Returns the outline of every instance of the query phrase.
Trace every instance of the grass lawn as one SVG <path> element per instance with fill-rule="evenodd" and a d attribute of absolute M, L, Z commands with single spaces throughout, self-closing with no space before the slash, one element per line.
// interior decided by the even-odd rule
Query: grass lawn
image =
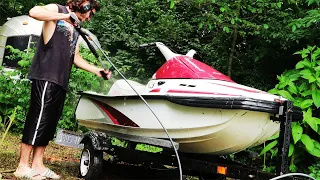
<path fill-rule="evenodd" d="M 62 176 L 62 179 L 67 180 L 71 180 L 82 179 L 78 178 L 79 172 L 79 161 L 81 153 L 81 149 L 77 149 L 58 145 L 51 141 L 45 153 L 45 159 L 44 161 L 45 165 L 54 171 L 58 174 Z M 125 163 L 114 164 L 110 164 L 106 163 L 104 174 L 102 179 L 109 180 L 130 180 L 137 179 L 169 180 L 178 179 L 174 174 L 173 176 L 171 170 L 147 168 L 147 167 L 133 165 L 129 165 Z M 19 151 L 20 145 L 21 135 L 17 134 L 9 133 L 5 139 L 4 144 L 1 145 L 0 150 L 0 180 L 8 179 L 12 179 L 14 177 L 13 174 L 17 166 L 19 158 Z M 184 179 L 187 180 L 199 180 L 199 177 L 185 176 Z M 0 138 L 2 138 L 3 132 L 0 131 Z M 153 149 L 154 151 L 158 151 L 158 149 Z M 145 146 L 140 148 L 146 148 Z"/>
<path fill-rule="evenodd" d="M 58 174 L 62 176 L 62 179 L 69 179 L 67 180 L 79 179 L 78 176 L 79 158 L 82 150 L 57 145 L 52 142 L 51 141 L 45 153 L 45 163 L 47 166 Z M 9 133 L 5 139 L 4 143 L 0 148 L 0 173 L 3 179 L 13 179 L 13 173 L 17 166 L 19 158 L 20 145 L 21 135 Z M 0 136 L 1 138 L 4 132 L 0 132 Z"/>
<path fill-rule="evenodd" d="M 79 161 L 81 153 L 80 149 L 71 148 L 58 145 L 51 141 L 45 153 L 45 165 L 54 171 L 58 174 L 61 175 L 63 180 L 71 180 L 82 179 L 78 178 L 79 170 Z M 135 166 L 119 163 L 121 164 L 108 164 L 104 167 L 106 171 L 102 179 L 109 180 L 121 180 L 146 179 L 163 180 L 167 180 L 178 179 L 170 175 L 166 176 L 167 171 L 152 169 L 145 168 L 141 166 Z M 17 134 L 9 133 L 5 139 L 4 143 L 0 148 L 0 174 L 2 177 L 0 180 L 8 179 L 12 179 L 14 177 L 13 174 L 17 166 L 19 158 L 19 152 L 21 136 Z M 184 179 L 191 180 L 198 180 L 198 178 L 194 178 L 189 176 Z M 0 139 L 3 134 L 0 130 Z"/>

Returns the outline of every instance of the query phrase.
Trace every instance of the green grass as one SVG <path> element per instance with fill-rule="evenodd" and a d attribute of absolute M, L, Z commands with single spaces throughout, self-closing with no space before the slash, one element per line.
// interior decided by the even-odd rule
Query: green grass
<path fill-rule="evenodd" d="M 135 149 L 141 151 L 149 152 L 153 153 L 157 153 L 163 151 L 163 149 L 162 148 L 150 145 L 142 144 L 137 144 Z M 112 136 L 111 141 L 112 145 L 114 146 L 123 147 L 121 148 L 126 148 L 128 146 L 128 142 L 125 140 L 121 140 L 117 138 L 113 137 Z"/>
<path fill-rule="evenodd" d="M 81 180 L 78 178 L 79 170 L 79 161 L 81 153 L 81 149 L 70 148 L 58 145 L 50 142 L 45 153 L 45 165 L 54 171 L 58 174 L 62 176 L 62 179 L 67 180 Z M 13 173 L 17 166 L 19 159 L 19 152 L 21 137 L 22 136 L 18 134 L 8 133 L 3 143 L 0 148 L 0 180 L 11 179 L 13 178 Z M 142 144 L 138 144 L 136 149 L 144 151 L 152 152 L 156 153 L 162 151 L 162 148 Z M 105 179 L 110 180 L 128 180 L 128 177 L 123 177 L 123 174 L 113 174 L 113 170 L 107 171 Z M 119 146 L 126 147 L 127 143 L 114 138 L 112 142 Z M 200 178 L 196 177 L 186 176 L 186 180 L 197 180 Z M 139 173 L 145 174 L 145 170 L 142 172 L 135 172 L 139 177 Z M 4 132 L 0 130 L 0 136 L 1 138 Z M 120 169 L 121 173 L 122 172 L 127 170 Z"/>
<path fill-rule="evenodd" d="M 62 176 L 62 179 L 73 180 L 77 179 L 78 173 L 79 160 L 81 151 L 80 149 L 76 149 L 60 146 L 53 143 L 50 143 L 45 153 L 45 159 L 44 161 L 47 166 L 54 171 Z M 17 166 L 19 160 L 19 156 L 21 136 L 16 134 L 8 133 L 4 140 L 4 141 L 0 148 L 1 149 L 0 154 L 0 173 L 3 179 L 13 179 L 13 174 L 12 174 L 15 170 Z M 4 132 L 0 130 L 0 136 L 2 137 Z"/>

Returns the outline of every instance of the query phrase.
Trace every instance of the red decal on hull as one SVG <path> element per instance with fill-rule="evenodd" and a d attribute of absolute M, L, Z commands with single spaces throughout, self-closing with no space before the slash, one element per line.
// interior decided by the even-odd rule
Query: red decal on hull
<path fill-rule="evenodd" d="M 96 101 L 95 102 L 108 116 L 114 124 L 119 125 L 119 123 L 116 118 L 112 116 L 112 114 L 108 112 L 108 111 L 103 105 L 103 104 Z"/>
<path fill-rule="evenodd" d="M 135 127 L 139 127 L 139 126 L 126 116 L 120 112 L 116 109 L 104 103 L 100 102 L 96 100 L 90 99 L 99 106 L 108 116 L 114 124 L 119 125 Z"/>
<path fill-rule="evenodd" d="M 237 87 L 226 85 L 216 83 L 212 83 L 210 84 L 214 84 L 227 87 L 235 89 L 244 91 L 254 93 L 266 93 L 266 92 L 258 90 L 254 90 L 246 89 L 238 87 Z"/>
<path fill-rule="evenodd" d="M 233 96 L 240 96 L 242 95 L 227 94 L 222 93 L 208 92 L 195 91 L 191 91 L 175 90 L 169 90 L 166 92 L 171 93 L 186 93 L 201 94 L 211 94 L 218 95 Z"/>
<path fill-rule="evenodd" d="M 154 89 L 149 92 L 160 92 L 160 88 L 156 88 L 158 89 Z"/>

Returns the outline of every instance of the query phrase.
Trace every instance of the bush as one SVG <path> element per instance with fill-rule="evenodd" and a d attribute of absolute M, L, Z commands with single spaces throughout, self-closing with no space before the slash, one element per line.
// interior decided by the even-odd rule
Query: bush
<path fill-rule="evenodd" d="M 4 130 L 7 126 L 9 121 L 9 117 L 13 112 L 16 107 L 17 107 L 16 117 L 11 131 L 22 132 L 27 112 L 29 107 L 31 82 L 27 80 L 27 76 L 32 60 L 35 51 L 29 48 L 28 53 L 15 49 L 8 45 L 12 53 L 8 58 L 13 59 L 17 58 L 21 59 L 18 63 L 20 67 L 14 71 L 5 71 L 3 67 L 0 67 L 0 92 L 1 90 L 0 99 L 0 127 Z M 59 122 L 58 127 L 70 130 L 78 130 L 74 118 L 74 114 L 79 97 L 78 91 L 93 91 L 103 93 L 108 92 L 109 84 L 101 78 L 97 77 L 96 75 L 74 67 L 72 69 L 69 86 L 69 90 L 67 94 L 63 112 L 61 119 Z M 81 49 L 81 54 L 84 59 L 93 64 L 99 64 L 96 58 L 86 49 Z M 21 78 L 13 78 L 18 75 Z"/>
<path fill-rule="evenodd" d="M 292 122 L 292 140 L 290 145 L 289 156 L 291 158 L 290 167 L 290 171 L 295 172 L 299 171 L 304 172 L 309 165 L 310 167 L 308 173 L 313 173 L 313 175 L 319 177 L 315 172 L 320 166 L 316 165 L 320 157 L 320 145 L 319 141 L 320 135 L 320 120 L 319 116 L 320 98 L 320 48 L 315 46 L 308 46 L 308 47 L 294 54 L 301 55 L 302 60 L 297 63 L 295 69 L 284 72 L 281 76 L 278 76 L 279 83 L 275 87 L 268 92 L 280 95 L 292 101 L 295 106 L 299 106 L 303 111 L 304 117 L 301 122 Z M 268 151 L 277 153 L 275 148 L 278 140 L 274 140 L 263 150 L 263 154 Z"/>

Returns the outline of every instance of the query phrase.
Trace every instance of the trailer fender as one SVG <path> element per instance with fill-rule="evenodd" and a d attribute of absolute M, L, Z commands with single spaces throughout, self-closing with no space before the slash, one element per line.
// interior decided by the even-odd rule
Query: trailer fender
<path fill-rule="evenodd" d="M 88 132 L 89 133 L 84 134 L 82 140 L 81 139 L 80 144 L 92 143 L 90 144 L 93 146 L 94 150 L 109 150 L 107 149 L 111 148 L 110 137 L 108 136 L 104 133 L 92 131 Z"/>

